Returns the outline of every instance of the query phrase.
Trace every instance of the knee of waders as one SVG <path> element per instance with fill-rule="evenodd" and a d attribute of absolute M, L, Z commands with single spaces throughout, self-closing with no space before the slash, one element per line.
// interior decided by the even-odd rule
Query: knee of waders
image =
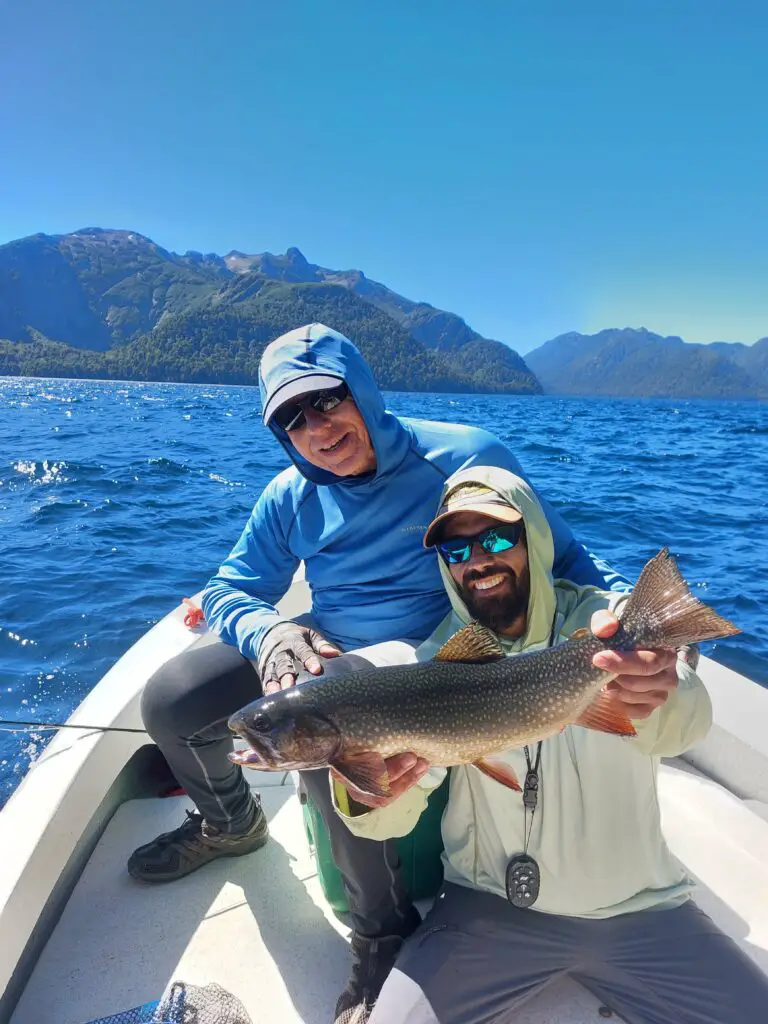
<path fill-rule="evenodd" d="M 143 723 L 153 740 L 165 736 L 189 736 L 206 723 L 191 720 L 196 718 L 193 705 L 199 705 L 199 700 L 194 700 L 189 692 L 189 672 L 185 667 L 183 655 L 172 659 L 156 671 L 146 682 L 141 697 L 140 709 Z"/>

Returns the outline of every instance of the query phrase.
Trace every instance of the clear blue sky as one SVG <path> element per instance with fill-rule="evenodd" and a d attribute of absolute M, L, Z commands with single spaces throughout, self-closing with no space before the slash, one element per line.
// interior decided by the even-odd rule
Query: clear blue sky
<path fill-rule="evenodd" d="M 335 268 L 356 267 L 407 295 L 460 313 L 478 330 L 524 352 L 562 331 L 633 325 L 696 340 L 753 340 L 768 333 L 768 4 L 763 0 L 359 0 L 205 0 L 0 0 L 0 242 L 36 232 L 58 233 L 92 225 L 135 229 L 173 250 L 280 252 L 296 244 L 312 262 Z"/>

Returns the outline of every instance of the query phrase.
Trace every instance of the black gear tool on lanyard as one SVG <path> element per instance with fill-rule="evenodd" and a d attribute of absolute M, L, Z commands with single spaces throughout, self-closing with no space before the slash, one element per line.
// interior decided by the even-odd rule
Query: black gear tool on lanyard
<path fill-rule="evenodd" d="M 528 855 L 527 851 L 532 831 L 542 781 L 540 773 L 542 742 L 538 741 L 535 760 L 532 765 L 528 745 L 524 747 L 527 769 L 523 792 L 525 842 L 523 853 L 514 855 L 509 861 L 506 870 L 505 881 L 507 898 L 513 906 L 524 909 L 533 905 L 539 896 L 541 879 L 540 869 L 534 858 Z M 550 636 L 549 646 L 553 646 L 557 617 L 555 615 Z M 527 824 L 527 814 L 530 809 L 531 815 L 530 828 Z"/>
<path fill-rule="evenodd" d="M 506 895 L 512 905 L 522 909 L 532 906 L 538 897 L 540 889 L 540 870 L 538 864 L 527 852 L 533 825 L 541 781 L 540 776 L 540 767 L 542 743 L 538 742 L 535 761 L 532 765 L 528 746 L 524 750 L 528 769 L 525 780 L 523 794 L 525 843 L 524 852 L 513 856 L 508 863 L 506 870 Z M 529 809 L 531 813 L 530 827 L 526 822 Z"/>

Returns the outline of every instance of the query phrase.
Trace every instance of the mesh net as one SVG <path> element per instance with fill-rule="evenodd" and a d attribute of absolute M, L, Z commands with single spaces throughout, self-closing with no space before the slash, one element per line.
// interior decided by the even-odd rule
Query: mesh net
<path fill-rule="evenodd" d="M 158 1004 L 156 1001 L 142 1006 L 133 1008 L 113 1015 L 90 1022 L 90 1024 L 152 1024 L 154 1017 L 154 1012 Z"/>
<path fill-rule="evenodd" d="M 216 983 L 200 986 L 190 985 L 183 982 L 173 982 L 160 1001 L 143 1005 L 91 1023 L 94 1024 L 252 1024 L 251 1019 L 240 1001 Z"/>

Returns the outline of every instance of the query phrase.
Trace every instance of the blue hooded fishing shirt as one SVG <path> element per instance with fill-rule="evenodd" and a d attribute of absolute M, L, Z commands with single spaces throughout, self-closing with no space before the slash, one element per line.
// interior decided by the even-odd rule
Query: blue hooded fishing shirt
<path fill-rule="evenodd" d="M 285 620 L 274 606 L 285 595 L 302 560 L 311 593 L 313 621 L 324 636 L 346 650 L 394 639 L 424 640 L 451 609 L 434 552 L 422 546 L 423 535 L 436 512 L 445 479 L 459 469 L 475 465 L 497 466 L 527 479 L 517 460 L 501 441 L 485 429 L 396 416 L 388 410 L 369 367 L 355 346 L 343 335 L 318 323 L 286 333 L 266 348 L 260 366 L 260 391 L 264 410 L 277 393 L 296 394 L 295 380 L 328 375 L 345 381 L 367 427 L 376 457 L 376 470 L 363 476 L 341 477 L 311 464 L 298 453 L 287 433 L 272 421 L 268 425 L 294 463 L 270 481 L 262 492 L 235 547 L 206 587 L 201 602 L 208 625 L 250 659 L 257 660 L 262 639 L 273 626 Z M 581 583 L 625 591 L 630 583 L 584 549 L 556 511 L 539 495 L 555 540 L 555 575 Z"/>

